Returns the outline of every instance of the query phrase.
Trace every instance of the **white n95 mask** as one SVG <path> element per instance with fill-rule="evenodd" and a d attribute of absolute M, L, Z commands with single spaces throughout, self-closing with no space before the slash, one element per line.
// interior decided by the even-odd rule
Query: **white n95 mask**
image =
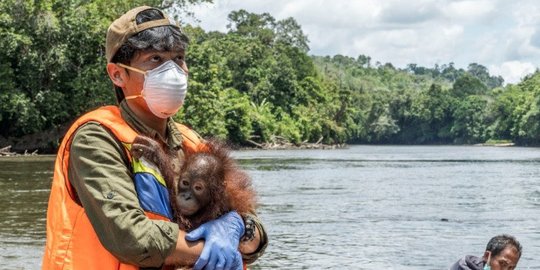
<path fill-rule="evenodd" d="M 132 99 L 142 97 L 145 101 L 150 111 L 156 116 L 160 118 L 167 118 L 176 114 L 183 104 L 187 91 L 187 73 L 177 64 L 173 60 L 168 60 L 161 65 L 151 70 L 145 71 L 118 63 L 118 65 L 145 75 L 143 89 L 139 95 L 126 96 L 125 99 Z"/>

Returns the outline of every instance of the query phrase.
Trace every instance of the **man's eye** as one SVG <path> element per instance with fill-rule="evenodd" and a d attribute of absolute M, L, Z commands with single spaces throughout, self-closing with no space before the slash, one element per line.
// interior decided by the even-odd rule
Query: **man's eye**
<path fill-rule="evenodd" d="M 179 64 L 182 64 L 185 60 L 184 56 L 179 56 L 175 58 L 174 61 Z"/>
<path fill-rule="evenodd" d="M 153 62 L 160 62 L 161 61 L 161 57 L 157 55 L 156 55 L 152 57 L 151 60 Z"/>

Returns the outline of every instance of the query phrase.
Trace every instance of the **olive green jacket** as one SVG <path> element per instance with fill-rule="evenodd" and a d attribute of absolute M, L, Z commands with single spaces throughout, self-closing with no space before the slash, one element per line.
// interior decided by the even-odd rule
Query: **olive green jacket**
<path fill-rule="evenodd" d="M 166 258 L 176 246 L 179 230 L 177 223 L 147 219 L 139 203 L 133 180 L 128 158 L 125 153 L 123 146 L 113 135 L 110 131 L 96 122 L 89 122 L 80 127 L 74 135 L 70 151 L 70 161 L 68 169 L 68 177 L 76 192 L 79 201 L 83 206 L 103 246 L 122 261 L 144 267 L 152 267 L 161 266 Z M 162 142 L 170 149 L 179 153 L 178 158 L 172 161 L 174 169 L 179 171 L 183 158 L 181 133 L 177 128 L 172 119 L 168 118 L 166 136 L 162 137 L 159 133 L 140 122 L 124 101 L 119 105 L 122 117 L 134 130 L 141 134 Z M 245 261 L 249 263 L 253 262 L 263 253 L 268 241 L 264 228 L 259 220 L 255 218 L 257 227 L 261 233 L 261 243 L 257 252 L 253 254 L 243 255 Z"/>

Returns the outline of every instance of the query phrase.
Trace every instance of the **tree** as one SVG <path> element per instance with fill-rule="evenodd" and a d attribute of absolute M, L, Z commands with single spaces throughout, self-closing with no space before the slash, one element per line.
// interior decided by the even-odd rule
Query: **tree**
<path fill-rule="evenodd" d="M 305 54 L 310 50 L 308 45 L 309 41 L 307 37 L 303 32 L 299 24 L 291 17 L 282 20 L 277 22 L 275 26 L 276 38 L 276 42 L 285 44 L 298 49 Z"/>
<path fill-rule="evenodd" d="M 464 74 L 454 82 L 452 91 L 453 95 L 459 98 L 463 98 L 470 95 L 478 95 L 485 94 L 488 89 L 479 79 L 471 75 L 467 74 Z"/>
<path fill-rule="evenodd" d="M 512 129 L 512 134 L 517 142 L 529 145 L 536 145 L 540 144 L 540 73 L 536 72 L 535 74 L 528 76 L 525 80 L 518 84 L 518 89 L 515 95 L 518 99 L 511 105 L 514 105 L 513 109 L 512 118 L 513 125 Z"/>
<path fill-rule="evenodd" d="M 514 133 L 516 121 L 522 117 L 520 108 L 520 104 L 524 102 L 524 100 L 528 99 L 528 95 L 515 85 L 509 85 L 509 86 L 497 92 L 495 100 L 489 110 L 494 119 L 493 123 L 489 126 L 489 137 L 492 139 L 503 139 L 510 140 L 517 137 L 515 131 Z"/>
<path fill-rule="evenodd" d="M 486 140 L 487 130 L 488 125 L 485 121 L 486 110 L 487 106 L 487 101 L 480 96 L 472 95 L 467 97 L 457 105 L 453 115 L 454 119 L 454 123 L 451 130 L 455 143 L 465 143 L 467 144 L 483 142 Z"/>
<path fill-rule="evenodd" d="M 192 40 L 187 53 L 190 72 L 188 95 L 184 108 L 174 118 L 191 126 L 205 136 L 212 135 L 241 144 L 249 142 L 271 142 L 279 138 L 292 142 L 317 141 L 328 143 L 356 142 L 369 143 L 474 143 L 490 138 L 508 138 L 523 144 L 540 144 L 540 76 L 533 74 L 517 85 L 502 86 L 502 78 L 490 75 L 484 66 L 472 62 L 466 70 L 455 68 L 453 62 L 428 68 L 412 63 L 402 70 L 389 63 L 372 65 L 371 56 L 361 55 L 355 58 L 346 55 L 308 56 L 308 40 L 299 24 L 292 18 L 277 20 L 267 13 L 259 14 L 240 10 L 229 13 L 228 33 L 209 32 L 197 27 L 185 26 L 184 30 Z M 21 136 L 54 128 L 69 122 L 77 115 L 93 107 L 115 102 L 111 84 L 105 74 L 104 33 L 112 20 L 130 8 L 144 2 L 136 0 L 116 2 L 105 1 L 57 0 L 31 1 L 6 0 L 0 3 L 0 128 L 0 136 Z M 209 0 L 166 0 L 143 3 L 174 10 L 176 18 L 189 5 Z"/>
<path fill-rule="evenodd" d="M 468 73 L 470 74 L 478 79 L 490 89 L 491 89 L 502 86 L 503 82 L 504 84 L 504 79 L 500 76 L 490 76 L 488 69 L 485 67 L 476 63 L 471 63 L 468 67 Z"/>
<path fill-rule="evenodd" d="M 406 128 L 413 136 L 408 136 L 408 141 L 412 141 L 418 143 L 432 143 L 451 142 L 451 136 L 449 132 L 452 125 L 453 118 L 452 114 L 455 106 L 455 99 L 450 95 L 449 91 L 444 89 L 439 84 L 432 84 L 427 91 L 419 93 L 412 101 L 411 109 L 411 113 L 409 117 L 410 125 Z"/>
<path fill-rule="evenodd" d="M 111 84 L 105 73 L 104 45 L 107 28 L 112 21 L 131 8 L 145 4 L 159 7 L 162 3 L 171 4 L 173 2 L 131 0 L 127 1 L 112 1 L 99 0 L 93 1 L 71 0 L 63 1 L 53 0 L 31 1 L 5 0 L 0 2 L 0 53 L 2 81 L 0 98 L 4 101 L 0 106 L 1 111 L 0 123 L 2 136 L 20 136 L 49 129 L 69 122 L 76 116 L 94 107 L 115 102 Z M 208 0 L 174 1 L 174 6 L 178 8 L 186 5 L 200 3 Z"/>
<path fill-rule="evenodd" d="M 389 138 L 394 134 L 396 134 L 400 129 L 398 125 L 396 125 L 396 121 L 392 118 L 388 112 L 388 110 L 384 110 L 381 114 L 377 116 L 376 120 L 370 125 L 370 131 L 372 138 L 374 142 L 384 143 L 388 143 Z"/>
<path fill-rule="evenodd" d="M 242 9 L 237 11 L 232 11 L 228 16 L 230 23 L 226 26 L 231 32 L 236 33 L 242 36 L 258 39 L 260 41 L 265 45 L 269 45 L 274 42 L 276 35 L 274 30 L 276 25 L 275 19 L 268 13 L 258 14 L 248 12 Z"/>

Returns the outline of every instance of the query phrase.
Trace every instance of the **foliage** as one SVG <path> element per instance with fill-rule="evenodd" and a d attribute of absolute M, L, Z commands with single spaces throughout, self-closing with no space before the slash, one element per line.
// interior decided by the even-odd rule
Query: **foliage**
<path fill-rule="evenodd" d="M 486 134 L 485 115 L 485 111 L 487 101 L 480 96 L 473 95 L 466 97 L 463 101 L 458 104 L 453 113 L 454 121 L 451 131 L 455 142 L 460 143 L 468 143 L 468 144 L 481 142 L 485 141 Z"/>
<path fill-rule="evenodd" d="M 112 87 L 105 74 L 104 40 L 106 31 L 111 21 L 130 8 L 144 4 L 160 6 L 162 1 L 113 1 L 53 0 L 31 1 L 7 0 L 0 2 L 0 73 L 2 77 L 0 85 L 0 136 L 19 136 L 52 128 L 72 121 L 73 117 L 91 108 L 115 102 Z M 187 1 L 177 1 L 176 6 L 183 5 Z M 189 0 L 189 3 L 202 1 Z"/>
<path fill-rule="evenodd" d="M 540 144 L 540 74 L 532 74 L 518 84 L 504 86 L 501 76 L 492 76 L 484 66 L 472 62 L 466 69 L 456 68 L 453 63 L 424 67 L 412 63 L 401 69 L 387 63 L 374 62 L 370 56 L 309 56 L 308 38 L 293 18 L 277 20 L 267 13 L 259 14 L 238 10 L 230 13 L 227 33 L 211 32 L 188 25 L 183 28 L 191 40 L 187 55 L 190 71 L 189 91 L 185 104 L 175 119 L 191 126 L 204 136 L 225 138 L 237 144 L 271 142 L 286 140 L 291 142 L 428 144 L 451 143 L 477 143 L 489 140 L 503 140 L 529 145 Z M 15 137 L 48 130 L 70 122 L 83 112 L 100 105 L 114 103 L 112 87 L 105 73 L 104 34 L 111 21 L 126 10 L 141 4 L 161 6 L 180 14 L 190 14 L 185 7 L 210 0 L 122 1 L 57 1 L 53 0 L 35 1 L 4 0 L 0 5 L 0 136 Z"/>

